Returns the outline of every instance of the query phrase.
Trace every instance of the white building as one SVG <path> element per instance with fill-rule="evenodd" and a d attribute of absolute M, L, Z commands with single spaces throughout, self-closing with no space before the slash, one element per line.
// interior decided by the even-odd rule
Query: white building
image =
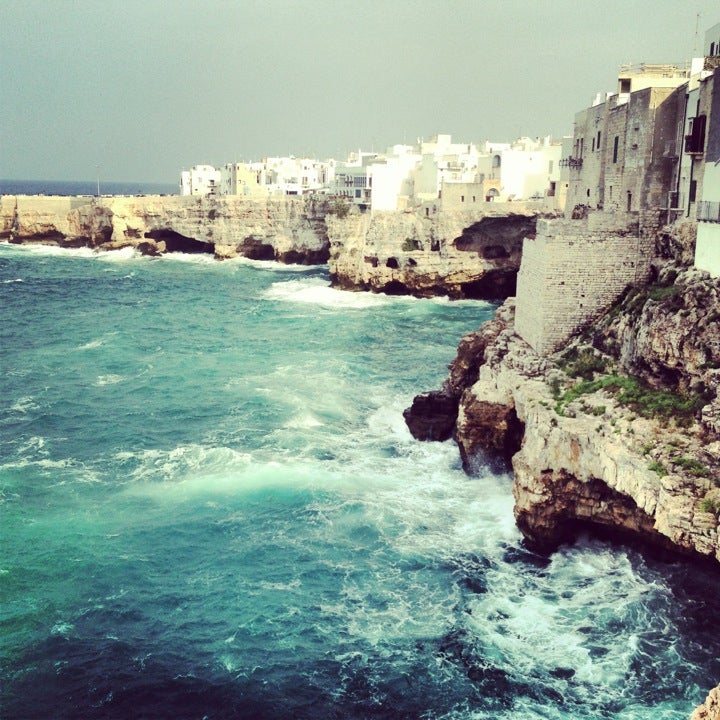
<path fill-rule="evenodd" d="M 533 140 L 523 137 L 514 142 L 511 147 L 500 151 L 500 175 L 501 183 L 500 200 L 524 200 L 541 199 L 547 196 L 552 187 L 556 187 L 560 179 L 560 162 L 562 155 L 562 144 L 554 141 L 549 137 Z"/>
<path fill-rule="evenodd" d="M 181 174 L 181 194 L 266 195 L 294 195 L 323 192 L 345 197 L 360 208 L 376 211 L 395 211 L 442 199 L 444 187 L 449 204 L 463 204 L 465 196 L 477 203 L 508 199 L 519 200 L 546 196 L 559 177 L 560 145 L 546 139 L 534 141 L 524 138 L 512 144 L 486 142 L 481 148 L 471 143 L 453 143 L 450 134 L 439 134 L 426 141 L 419 138 L 415 145 L 398 144 L 391 147 L 383 154 L 359 151 L 351 153 L 345 162 L 327 161 L 291 157 L 268 157 L 259 162 L 226 164 L 219 170 L 203 164 Z"/>
<path fill-rule="evenodd" d="M 220 171 L 209 165 L 195 165 L 189 170 L 185 170 L 181 172 L 180 183 L 180 195 L 201 195 L 216 194 L 216 190 L 220 183 L 221 177 Z"/>
<path fill-rule="evenodd" d="M 720 277 L 720 24 L 716 24 L 706 33 L 704 67 L 709 75 L 700 82 L 700 91 L 691 134 L 685 137 L 695 148 L 700 148 L 704 153 L 704 170 L 700 179 L 696 215 L 698 223 L 695 256 L 695 266 L 707 271 L 715 278 Z"/>

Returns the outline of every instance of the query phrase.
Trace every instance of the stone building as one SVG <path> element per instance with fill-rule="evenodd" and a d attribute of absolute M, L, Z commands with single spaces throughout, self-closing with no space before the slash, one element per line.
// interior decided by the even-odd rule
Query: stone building
<path fill-rule="evenodd" d="M 517 287 L 515 328 L 538 353 L 547 354 L 557 350 L 574 334 L 616 300 L 627 286 L 647 282 L 654 249 L 654 239 L 665 224 L 684 218 L 698 223 L 695 265 L 720 278 L 720 24 L 707 31 L 705 55 L 682 67 L 674 65 L 622 66 L 616 92 L 597 97 L 593 105 L 576 114 L 572 149 L 561 161 L 569 176 L 565 220 L 540 220 L 535 237 L 525 239 Z"/>
<path fill-rule="evenodd" d="M 679 118 L 684 117 L 685 87 L 692 69 L 669 65 L 622 66 L 618 78 L 618 92 L 598 98 L 592 106 L 576 114 L 572 155 L 561 160 L 569 170 L 567 209 L 570 213 L 579 204 L 595 209 L 629 212 L 651 207 L 666 206 L 681 141 L 677 130 Z"/>

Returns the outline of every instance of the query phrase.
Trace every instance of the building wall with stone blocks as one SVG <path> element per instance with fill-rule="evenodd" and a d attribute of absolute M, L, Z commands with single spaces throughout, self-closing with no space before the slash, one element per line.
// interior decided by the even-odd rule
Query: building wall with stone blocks
<path fill-rule="evenodd" d="M 609 213 L 595 212 L 580 220 L 560 219 L 538 219 L 536 237 L 524 239 L 522 259 L 517 282 L 515 330 L 539 354 L 549 354 L 559 349 L 570 337 L 618 299 L 628 285 L 647 281 L 654 249 L 654 233 L 641 230 L 640 216 L 636 213 Z"/>
<path fill-rule="evenodd" d="M 664 87 L 647 87 L 631 94 L 610 96 L 606 101 L 576 114 L 573 157 L 581 161 L 571 166 L 568 212 L 580 203 L 608 211 L 636 211 L 655 206 L 667 207 L 668 192 L 673 188 L 673 170 L 678 154 L 678 110 L 684 108 L 684 85 L 680 88 Z"/>

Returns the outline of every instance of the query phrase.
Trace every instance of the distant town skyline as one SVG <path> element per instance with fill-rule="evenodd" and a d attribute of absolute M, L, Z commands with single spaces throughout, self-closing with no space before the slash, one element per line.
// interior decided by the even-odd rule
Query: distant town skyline
<path fill-rule="evenodd" d="M 202 162 L 213 165 L 285 155 L 343 159 L 353 149 L 384 151 L 387 146 L 447 132 L 456 142 L 511 141 L 520 136 L 572 135 L 574 113 L 588 106 L 597 92 L 614 91 L 618 67 L 625 63 L 682 63 L 702 54 L 705 31 L 720 21 L 718 0 L 609 0 L 599 5 L 590 0 L 506 0 L 500 4 L 476 0 L 365 0 L 361 4 L 340 0 L 126 0 L 122 3 L 99 0 L 4 0 L 0 6 L 0 178 L 24 179 L 176 182 L 180 170 Z"/>

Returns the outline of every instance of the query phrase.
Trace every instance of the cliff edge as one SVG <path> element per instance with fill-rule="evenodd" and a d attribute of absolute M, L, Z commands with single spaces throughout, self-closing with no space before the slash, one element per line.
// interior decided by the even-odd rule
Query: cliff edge
<path fill-rule="evenodd" d="M 455 435 L 467 471 L 491 455 L 510 459 L 514 472 L 515 515 L 518 525 L 530 544 L 549 550 L 574 537 L 580 529 L 591 528 L 613 538 L 636 537 L 669 550 L 719 561 L 718 520 L 720 501 L 720 284 L 698 271 L 669 268 L 660 273 L 656 283 L 645 288 L 628 290 L 621 300 L 558 353 L 540 357 L 514 330 L 514 301 L 510 299 L 498 309 L 494 320 L 464 338 L 443 390 L 418 396 L 405 415 L 412 432 L 422 439 L 441 439 Z M 444 434 L 426 432 L 427 408 L 440 401 L 445 401 Z"/>

